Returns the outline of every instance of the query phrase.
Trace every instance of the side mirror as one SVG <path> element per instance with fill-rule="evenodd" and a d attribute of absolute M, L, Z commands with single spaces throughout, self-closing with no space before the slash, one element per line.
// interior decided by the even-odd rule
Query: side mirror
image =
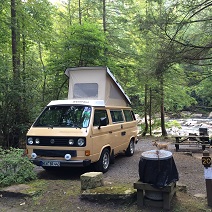
<path fill-rule="evenodd" d="M 101 119 L 100 117 L 99 124 L 98 130 L 99 128 L 100 130 L 101 126 L 106 126 L 108 124 L 107 117 L 102 117 Z"/>

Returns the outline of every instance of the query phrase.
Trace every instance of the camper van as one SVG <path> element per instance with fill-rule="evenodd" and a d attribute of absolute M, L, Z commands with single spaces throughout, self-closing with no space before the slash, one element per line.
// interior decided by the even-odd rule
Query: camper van
<path fill-rule="evenodd" d="M 28 131 L 26 145 L 28 157 L 30 158 L 31 162 L 38 166 L 42 166 L 44 169 L 49 170 L 61 167 L 85 167 L 93 164 L 96 171 L 100 171 L 104 173 L 108 170 L 110 163 L 113 163 L 116 155 L 123 153 L 128 156 L 132 156 L 134 153 L 135 144 L 137 141 L 137 122 L 130 106 L 130 100 L 107 67 L 81 67 L 77 68 L 69 68 L 64 72 L 69 78 L 69 86 L 68 99 L 51 101 L 44 109 Z"/>

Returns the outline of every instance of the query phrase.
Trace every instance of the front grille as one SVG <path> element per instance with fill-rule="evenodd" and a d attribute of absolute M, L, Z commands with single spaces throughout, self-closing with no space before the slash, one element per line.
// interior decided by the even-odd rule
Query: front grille
<path fill-rule="evenodd" d="M 71 146 L 67 144 L 69 143 L 68 142 L 69 138 L 63 137 L 38 137 L 40 140 L 40 144 L 38 145 L 43 146 Z M 51 142 L 53 138 L 54 142 Z"/>
<path fill-rule="evenodd" d="M 37 154 L 38 156 L 53 157 L 63 157 L 67 154 L 69 154 L 73 157 L 76 157 L 77 155 L 77 154 L 76 150 L 45 150 L 37 149 L 33 149 L 33 152 Z"/>
<path fill-rule="evenodd" d="M 34 138 L 33 139 L 33 145 L 40 146 L 59 146 L 70 147 L 69 143 L 69 139 L 74 139 L 74 144 L 71 146 L 75 147 L 78 147 L 77 140 L 81 137 L 53 137 L 47 136 L 49 137 L 45 136 L 28 136 L 27 139 L 30 137 Z M 40 142 L 39 144 L 34 143 L 36 142 L 34 141 L 38 138 Z M 85 143 L 82 147 L 86 146 L 86 138 L 82 138 L 85 139 Z"/>

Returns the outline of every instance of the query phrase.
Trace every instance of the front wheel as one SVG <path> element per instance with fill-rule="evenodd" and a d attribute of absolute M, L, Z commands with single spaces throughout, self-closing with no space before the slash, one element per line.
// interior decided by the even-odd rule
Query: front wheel
<path fill-rule="evenodd" d="M 96 162 L 95 167 L 96 171 L 99 171 L 104 173 L 108 171 L 110 162 L 110 154 L 108 149 L 104 149 L 101 154 L 100 159 Z"/>
<path fill-rule="evenodd" d="M 135 141 L 131 140 L 127 149 L 126 150 L 125 155 L 128 156 L 132 156 L 134 154 L 135 148 L 134 142 Z"/>

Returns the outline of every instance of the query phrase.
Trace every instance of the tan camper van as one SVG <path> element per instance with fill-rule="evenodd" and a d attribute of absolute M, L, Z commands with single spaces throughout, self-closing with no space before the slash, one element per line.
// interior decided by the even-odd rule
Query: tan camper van
<path fill-rule="evenodd" d="M 67 100 L 59 100 L 51 101 L 32 125 L 27 134 L 27 152 L 28 156 L 33 163 L 47 170 L 58 167 L 74 167 L 79 166 L 83 167 L 88 166 L 93 163 L 97 171 L 105 172 L 109 169 L 109 164 L 113 161 L 115 156 L 120 153 L 124 153 L 128 156 L 134 155 L 134 146 L 137 141 L 137 122 L 130 106 L 130 101 L 107 67 L 82 67 L 67 69 L 65 73 L 69 78 L 69 92 Z"/>

